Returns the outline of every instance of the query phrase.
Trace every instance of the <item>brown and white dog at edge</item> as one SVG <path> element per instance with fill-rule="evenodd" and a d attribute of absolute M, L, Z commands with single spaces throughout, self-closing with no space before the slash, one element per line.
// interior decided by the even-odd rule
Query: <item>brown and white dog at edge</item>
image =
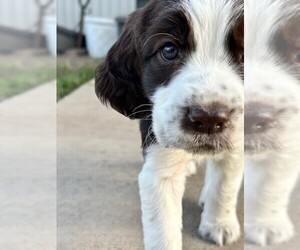
<path fill-rule="evenodd" d="M 300 110 L 300 2 L 292 0 L 245 0 L 245 130 L 245 163 L 244 186 L 244 229 L 246 242 L 263 246 L 280 244 L 289 241 L 294 235 L 294 224 L 289 214 L 290 200 L 292 191 L 296 185 L 300 169 L 300 118 L 299 114 Z M 292 247 L 288 244 L 287 249 L 300 249 Z"/>
<path fill-rule="evenodd" d="M 130 119 L 140 119 L 144 164 L 139 177 L 139 184 L 145 249 L 182 250 L 182 199 L 185 187 L 186 176 L 195 171 L 197 165 L 205 161 L 207 166 L 205 181 L 198 203 L 203 205 L 199 230 L 200 237 L 220 245 L 230 244 L 238 240 L 240 233 L 240 227 L 236 212 L 237 199 L 243 176 L 244 128 L 243 51 L 243 2 L 236 0 L 152 0 L 144 7 L 131 14 L 119 39 L 110 50 L 104 63 L 97 68 L 95 90 L 99 99 Z"/>

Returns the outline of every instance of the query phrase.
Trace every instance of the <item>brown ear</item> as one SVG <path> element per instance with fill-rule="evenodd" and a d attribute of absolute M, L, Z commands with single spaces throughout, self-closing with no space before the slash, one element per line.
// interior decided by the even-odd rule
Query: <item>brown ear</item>
<path fill-rule="evenodd" d="M 237 19 L 233 25 L 229 34 L 228 45 L 229 43 L 229 49 L 231 53 L 233 60 L 237 63 L 238 67 L 238 71 L 243 78 L 244 72 L 244 16 L 242 15 Z"/>
<path fill-rule="evenodd" d="M 279 35 L 276 42 L 276 46 L 279 51 L 282 55 L 285 58 L 294 66 L 300 69 L 300 16 L 298 16 L 290 19 L 286 25 L 284 26 Z"/>
<path fill-rule="evenodd" d="M 244 18 L 242 15 L 237 21 L 233 28 L 233 37 L 235 41 L 236 45 L 236 57 L 239 63 L 242 65 L 244 64 L 244 57 L 243 59 L 244 51 Z"/>
<path fill-rule="evenodd" d="M 298 16 L 289 21 L 285 28 L 282 30 L 283 36 L 286 41 L 291 47 L 300 49 L 300 16 Z"/>
<path fill-rule="evenodd" d="M 97 67 L 96 74 L 95 91 L 99 99 L 105 104 L 109 104 L 116 110 L 122 114 L 132 119 L 143 118 L 150 114 L 150 112 L 142 112 L 145 108 L 145 104 L 149 104 L 149 100 L 145 95 L 142 88 L 141 61 L 137 47 L 136 41 L 138 29 L 135 28 L 138 24 L 139 14 L 137 11 L 130 15 L 130 16 L 118 41 L 113 46 L 108 53 L 105 62 Z"/>

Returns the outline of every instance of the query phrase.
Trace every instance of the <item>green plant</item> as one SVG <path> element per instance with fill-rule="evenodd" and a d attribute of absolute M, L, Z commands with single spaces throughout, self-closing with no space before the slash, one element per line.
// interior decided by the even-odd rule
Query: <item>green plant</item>
<path fill-rule="evenodd" d="M 0 101 L 23 92 L 55 78 L 56 74 L 56 70 L 55 67 L 47 67 L 47 66 L 32 68 L 24 68 L 13 66 L 6 67 L 2 66 L 0 68 Z"/>
<path fill-rule="evenodd" d="M 95 74 L 95 70 L 99 62 L 94 62 L 89 64 L 73 66 L 69 63 L 59 63 L 57 66 L 57 99 L 59 100 L 73 91 L 84 83 L 93 78 Z"/>

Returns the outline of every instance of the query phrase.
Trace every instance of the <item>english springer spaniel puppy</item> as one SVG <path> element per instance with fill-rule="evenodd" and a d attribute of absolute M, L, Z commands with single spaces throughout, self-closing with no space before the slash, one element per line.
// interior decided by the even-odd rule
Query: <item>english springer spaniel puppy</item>
<path fill-rule="evenodd" d="M 245 193 L 244 210 L 245 208 L 244 227 L 246 241 L 260 245 L 277 244 L 289 240 L 293 235 L 293 225 L 288 214 L 288 207 L 290 194 L 297 181 L 300 168 L 300 120 L 299 116 L 300 108 L 300 28 L 300 1 L 288 0 L 245 0 L 245 116 L 245 183 L 244 187 Z"/>
<path fill-rule="evenodd" d="M 119 112 L 132 119 L 140 119 L 140 124 L 144 157 L 144 165 L 139 177 L 139 181 L 145 249 L 182 249 L 182 201 L 186 177 L 197 164 L 205 160 L 207 164 L 205 184 L 200 199 L 204 206 L 198 233 L 203 237 L 220 245 L 234 243 L 240 235 L 240 228 L 236 213 L 237 198 L 243 175 L 244 124 L 243 107 L 243 2 L 236 0 L 152 0 L 143 8 L 131 14 L 121 36 L 108 53 L 106 61 L 98 67 L 96 74 L 96 94 L 103 103 L 108 103 Z"/>

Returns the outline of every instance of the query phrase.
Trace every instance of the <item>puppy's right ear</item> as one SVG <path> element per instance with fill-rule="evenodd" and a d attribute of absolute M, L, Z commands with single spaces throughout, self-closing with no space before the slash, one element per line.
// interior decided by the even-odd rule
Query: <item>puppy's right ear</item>
<path fill-rule="evenodd" d="M 300 15 L 296 15 L 298 16 L 293 17 L 288 21 L 287 25 L 283 28 L 282 32 L 283 42 L 283 46 L 285 54 L 285 55 L 293 65 L 297 67 L 297 68 L 299 72 L 300 66 L 300 19 Z"/>
<path fill-rule="evenodd" d="M 138 51 L 137 33 L 139 29 L 135 28 L 138 24 L 139 14 L 137 11 L 130 15 L 130 16 L 118 41 L 113 46 L 108 53 L 105 62 L 98 67 L 96 71 L 96 75 L 95 90 L 98 97 L 104 104 L 109 104 L 116 110 L 122 114 L 132 119 L 137 118 L 143 118 L 150 114 L 147 112 L 142 111 L 149 102 L 148 98 L 144 94 L 142 86 L 141 65 L 140 53 Z"/>

